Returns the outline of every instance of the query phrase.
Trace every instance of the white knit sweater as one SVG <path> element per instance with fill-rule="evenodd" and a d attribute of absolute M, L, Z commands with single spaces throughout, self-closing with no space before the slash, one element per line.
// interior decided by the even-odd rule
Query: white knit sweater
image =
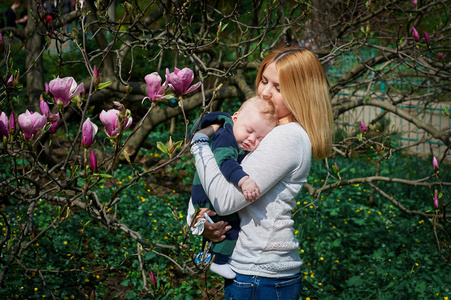
<path fill-rule="evenodd" d="M 278 126 L 265 137 L 255 151 L 246 156 L 242 163 L 243 168 L 259 186 L 261 198 L 252 203 L 246 201 L 240 189 L 230 183 L 222 176 L 208 143 L 199 143 L 192 146 L 191 151 L 196 161 L 196 168 L 203 186 L 218 215 L 227 215 L 234 212 L 239 212 L 241 229 L 236 246 L 230 260 L 230 265 L 235 272 L 246 275 L 253 275 L 267 277 L 282 277 L 298 274 L 302 263 L 298 253 L 299 243 L 294 235 L 291 212 L 296 206 L 295 198 L 306 181 L 310 169 L 311 159 L 311 145 L 308 136 L 302 127 L 296 123 L 291 123 Z M 202 134 L 196 134 L 194 140 L 206 137 Z"/>

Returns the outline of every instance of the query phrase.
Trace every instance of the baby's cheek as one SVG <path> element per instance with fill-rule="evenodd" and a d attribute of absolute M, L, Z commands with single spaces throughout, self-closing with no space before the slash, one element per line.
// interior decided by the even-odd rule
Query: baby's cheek
<path fill-rule="evenodd" d="M 254 150 L 259 146 L 260 142 L 258 139 L 256 142 L 255 140 L 254 146 Z"/>

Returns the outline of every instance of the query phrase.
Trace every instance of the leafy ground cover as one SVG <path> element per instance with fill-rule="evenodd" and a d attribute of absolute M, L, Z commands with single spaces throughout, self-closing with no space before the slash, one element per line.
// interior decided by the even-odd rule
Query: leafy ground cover
<path fill-rule="evenodd" d="M 375 194 L 373 202 L 369 205 L 371 187 L 363 183 L 340 187 L 331 193 L 323 193 L 317 201 L 303 191 L 297 198 L 298 209 L 293 211 L 296 235 L 300 242 L 300 254 L 304 261 L 303 299 L 448 299 L 451 295 L 451 266 L 440 257 L 430 219 L 404 214 L 387 200 Z M 41 299 L 53 296 L 57 299 L 89 299 L 93 294 L 98 299 L 152 299 L 152 296 L 142 296 L 142 275 L 139 268 L 139 259 L 143 260 L 147 276 L 152 270 L 158 284 L 152 288 L 158 299 L 222 299 L 222 281 L 218 276 L 200 271 L 193 275 L 178 268 L 181 254 L 165 248 L 158 248 L 158 254 L 137 249 L 137 243 L 126 234 L 105 227 L 91 218 L 87 213 L 68 209 L 64 223 L 56 223 L 7 274 L 7 283 L 2 292 L 6 299 Z M 174 164 L 126 189 L 121 195 L 121 200 L 115 209 L 116 216 L 141 234 L 148 241 L 170 245 L 189 242 L 194 254 L 202 250 L 200 238 L 187 237 L 183 229 L 185 214 L 194 167 L 188 152 Z M 422 178 L 431 173 L 429 160 L 413 157 L 398 156 L 382 163 L 382 173 L 389 172 L 400 178 Z M 378 183 L 389 193 L 397 196 L 404 206 L 425 211 L 433 209 L 433 192 L 426 188 L 408 188 L 394 184 Z M 368 174 L 375 168 L 371 155 L 352 160 L 333 159 L 327 163 L 340 165 L 341 176 L 351 178 Z M 37 204 L 33 213 L 36 235 L 62 213 L 51 203 L 42 201 Z M 114 179 L 103 181 L 97 191 L 101 199 L 131 179 L 132 170 L 126 166 L 119 166 Z M 164 161 L 159 152 L 145 151 L 138 158 L 142 171 Z M 309 181 L 316 188 L 325 183 L 326 172 L 322 162 L 314 162 Z M 7 218 L 16 219 L 18 225 L 27 215 L 26 211 L 7 209 L 3 212 Z M 450 176 L 449 167 L 441 165 L 440 176 Z M 165 140 L 164 136 L 158 135 L 154 139 Z M 6 229 L 1 221 L 0 226 L 5 233 Z"/>
<path fill-rule="evenodd" d="M 451 266 L 443 261 L 438 251 L 430 219 L 408 215 L 402 212 L 386 199 L 376 196 L 373 206 L 368 205 L 371 188 L 364 184 L 355 184 L 347 187 L 341 187 L 328 196 L 322 196 L 319 202 L 308 206 L 312 199 L 300 196 L 297 204 L 305 206 L 295 213 L 297 235 L 301 243 L 301 255 L 305 261 L 304 274 L 304 299 L 447 299 L 451 296 L 450 285 Z M 431 210 L 433 206 L 433 195 L 430 189 L 415 188 L 411 190 L 390 184 L 388 191 L 401 198 L 396 200 L 411 208 Z M 413 177 L 420 178 L 428 172 L 424 167 L 431 164 L 416 157 L 409 159 L 411 169 L 405 156 L 385 162 L 384 170 L 394 172 L 401 178 Z M 340 173 L 344 176 L 366 171 L 373 167 L 364 160 L 347 161 Z M 309 181 L 320 185 L 321 181 L 315 178 L 318 174 L 313 173 Z M 337 165 L 345 163 L 337 159 Z"/>

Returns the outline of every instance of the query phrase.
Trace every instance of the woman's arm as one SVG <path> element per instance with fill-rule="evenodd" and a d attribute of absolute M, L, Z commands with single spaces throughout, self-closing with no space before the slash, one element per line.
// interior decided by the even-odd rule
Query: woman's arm
<path fill-rule="evenodd" d="M 253 152 L 246 156 L 242 163 L 243 168 L 256 183 L 260 188 L 260 195 L 263 195 L 289 173 L 298 167 L 305 150 L 310 151 L 311 147 L 307 135 L 301 130 L 299 125 L 293 124 L 288 124 L 277 127 L 264 138 L 257 149 Z M 219 170 L 212 152 L 207 143 L 197 143 L 190 149 L 196 160 L 196 168 L 203 187 L 216 211 L 220 215 L 227 215 L 238 211 L 250 204 L 245 200 L 241 191 L 234 185 L 226 181 Z"/>

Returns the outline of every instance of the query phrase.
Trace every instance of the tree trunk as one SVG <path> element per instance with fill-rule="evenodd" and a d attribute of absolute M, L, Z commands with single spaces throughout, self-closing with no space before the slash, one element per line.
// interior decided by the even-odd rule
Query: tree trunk
<path fill-rule="evenodd" d="M 37 32 L 39 32 L 34 18 L 29 17 L 24 32 L 25 63 L 26 67 L 27 97 L 27 104 L 35 111 L 39 111 L 39 101 L 41 93 L 46 89 L 44 84 L 42 50 L 44 43 L 44 37 Z M 28 7 L 32 10 L 34 15 L 37 16 L 37 5 L 35 0 L 28 0 Z"/>

